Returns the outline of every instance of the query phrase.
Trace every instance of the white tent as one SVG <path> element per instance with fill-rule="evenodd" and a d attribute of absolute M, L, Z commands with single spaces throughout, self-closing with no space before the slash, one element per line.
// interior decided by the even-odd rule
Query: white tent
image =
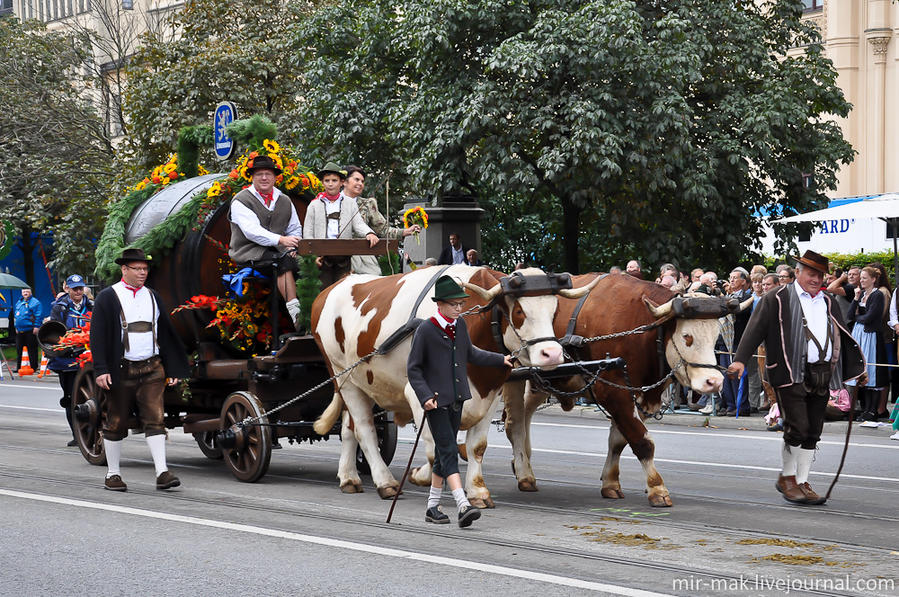
<path fill-rule="evenodd" d="M 770 221 L 774 224 L 783 223 L 824 221 L 851 218 L 859 219 L 866 218 L 872 219 L 877 218 L 889 222 L 895 227 L 899 221 L 899 193 L 889 193 L 881 195 L 869 197 L 862 200 L 837 206 Z M 897 251 L 897 240 L 894 235 L 893 239 L 894 259 L 894 273 L 899 287 L 899 251 Z"/>
<path fill-rule="evenodd" d="M 899 193 L 889 193 L 868 198 L 854 202 L 775 220 L 771 223 L 783 223 L 821 221 L 849 218 L 879 218 L 884 219 L 899 218 Z"/>

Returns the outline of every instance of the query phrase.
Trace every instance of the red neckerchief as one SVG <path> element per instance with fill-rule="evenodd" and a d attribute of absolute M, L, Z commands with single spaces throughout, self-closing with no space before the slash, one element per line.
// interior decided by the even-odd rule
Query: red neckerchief
<path fill-rule="evenodd" d="M 273 199 L 273 189 L 271 192 L 267 194 L 259 193 L 265 203 L 266 207 L 268 207 L 272 201 Z M 258 188 L 257 191 L 258 193 Z"/>
<path fill-rule="evenodd" d="M 323 200 L 327 200 L 333 203 L 333 202 L 337 201 L 340 197 L 340 193 L 332 196 L 327 194 L 324 192 L 320 192 L 316 198 Z"/>
<path fill-rule="evenodd" d="M 124 279 L 121 279 L 122 283 L 124 287 L 132 292 L 135 298 L 137 293 L 142 287 L 135 287 L 131 286 L 124 281 Z"/>

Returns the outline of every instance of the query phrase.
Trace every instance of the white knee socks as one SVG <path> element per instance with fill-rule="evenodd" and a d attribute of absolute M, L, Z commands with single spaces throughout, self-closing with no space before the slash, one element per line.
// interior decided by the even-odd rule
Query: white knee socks
<path fill-rule="evenodd" d="M 146 440 L 149 447 L 156 471 L 157 476 L 168 470 L 166 463 L 165 446 L 166 434 L 156 434 L 158 435 L 147 436 Z"/>
<path fill-rule="evenodd" d="M 428 509 L 438 506 L 441 498 L 442 492 L 442 486 L 438 488 L 431 485 L 427 505 Z"/>
<path fill-rule="evenodd" d="M 299 329 L 299 317 L 301 313 L 300 305 L 298 299 L 292 299 L 285 304 L 287 308 L 291 319 L 294 323 L 296 329 Z"/>
<path fill-rule="evenodd" d="M 782 455 L 783 465 L 782 476 L 786 477 L 797 475 L 797 453 L 800 449 L 797 447 L 791 447 L 785 441 L 782 446 Z"/>
<path fill-rule="evenodd" d="M 114 475 L 120 475 L 120 465 L 122 440 L 114 441 L 104 438 L 104 448 L 106 456 L 108 468 L 106 479 Z"/>
<path fill-rule="evenodd" d="M 797 472 L 796 473 L 796 480 L 797 484 L 807 483 L 810 469 L 815 453 L 814 449 L 793 448 L 794 452 L 798 452 L 796 459 Z"/>
<path fill-rule="evenodd" d="M 464 506 L 470 506 L 470 503 L 467 498 L 465 492 L 464 488 L 460 488 L 452 491 L 453 497 L 456 503 L 457 507 L 461 509 Z"/>

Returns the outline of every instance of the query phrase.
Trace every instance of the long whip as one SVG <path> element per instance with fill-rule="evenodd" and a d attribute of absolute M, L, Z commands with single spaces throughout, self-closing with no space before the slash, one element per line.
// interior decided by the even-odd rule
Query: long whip
<path fill-rule="evenodd" d="M 405 470 L 398 489 L 393 499 L 386 521 L 389 524 L 391 520 L 397 501 L 411 468 L 416 449 L 422 433 L 427 421 L 426 417 L 423 412 L 422 420 L 417 434 L 413 446 L 406 469 Z"/>

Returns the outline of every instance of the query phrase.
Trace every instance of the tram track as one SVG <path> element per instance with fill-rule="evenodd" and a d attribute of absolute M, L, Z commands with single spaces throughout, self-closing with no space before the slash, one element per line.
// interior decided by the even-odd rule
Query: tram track
<path fill-rule="evenodd" d="M 589 562 L 605 563 L 645 572 L 666 573 L 681 577 L 689 577 L 707 579 L 723 579 L 737 583 L 742 579 L 741 575 L 670 564 L 658 561 L 639 561 L 609 554 L 589 553 L 579 550 L 471 534 L 460 537 L 459 532 L 443 531 L 433 526 L 414 527 L 401 524 L 390 524 L 338 515 L 298 510 L 281 506 L 265 505 L 252 501 L 229 498 L 228 502 L 195 495 L 191 496 L 178 492 L 160 492 L 139 488 L 129 488 L 130 494 L 180 503 L 233 510 L 248 510 L 264 514 L 275 514 L 291 519 L 313 519 L 321 522 L 368 528 L 376 531 L 400 533 L 413 536 L 474 543 L 489 547 L 534 553 L 555 558 L 574 559 Z M 96 481 L 66 479 L 24 471 L 14 472 L 5 470 L 0 472 L 0 478 L 46 483 L 54 486 L 87 489 L 97 489 Z M 849 597 L 855 594 L 834 591 L 801 590 L 790 591 L 798 594 L 817 595 L 832 597 Z M 840 545 L 844 548 L 855 548 L 868 552 L 865 547 Z M 294 529 L 274 526 L 275 530 L 291 531 Z M 551 574 L 556 570 L 548 568 L 540 572 Z M 569 513 L 565 510 L 554 509 L 558 512 Z M 638 573 L 632 578 L 642 578 Z M 436 552 L 430 555 L 440 555 Z"/>

